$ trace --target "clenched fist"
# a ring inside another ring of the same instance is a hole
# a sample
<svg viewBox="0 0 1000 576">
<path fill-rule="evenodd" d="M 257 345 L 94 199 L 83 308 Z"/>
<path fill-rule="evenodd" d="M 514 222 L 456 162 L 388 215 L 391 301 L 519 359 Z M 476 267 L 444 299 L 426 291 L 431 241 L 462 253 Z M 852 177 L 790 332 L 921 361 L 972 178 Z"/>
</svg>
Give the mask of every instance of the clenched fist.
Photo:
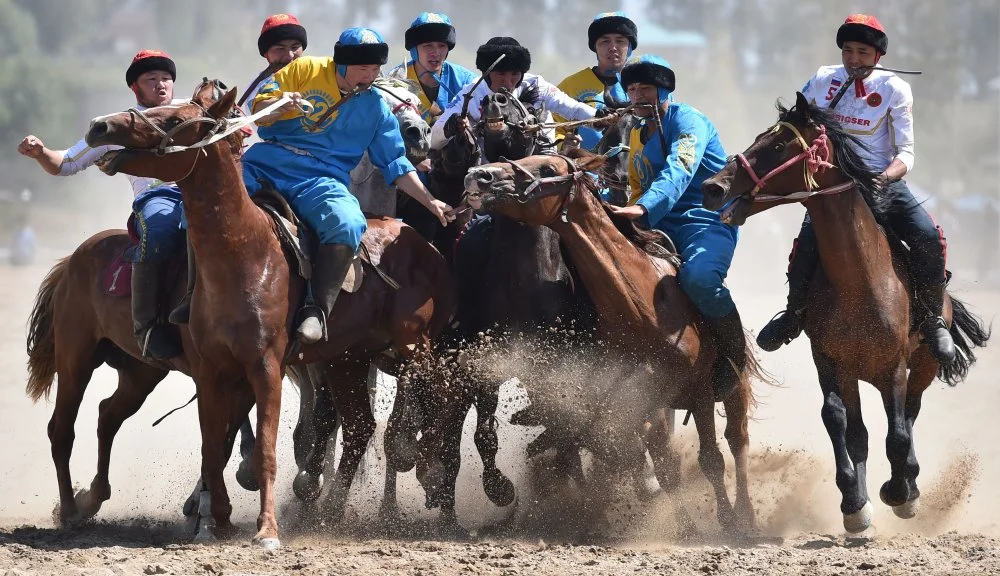
<svg viewBox="0 0 1000 576">
<path fill-rule="evenodd" d="M 18 147 L 18 152 L 27 157 L 34 159 L 40 157 L 43 153 L 45 148 L 43 142 L 37 137 L 33 135 L 29 135 L 22 140 Z"/>
</svg>

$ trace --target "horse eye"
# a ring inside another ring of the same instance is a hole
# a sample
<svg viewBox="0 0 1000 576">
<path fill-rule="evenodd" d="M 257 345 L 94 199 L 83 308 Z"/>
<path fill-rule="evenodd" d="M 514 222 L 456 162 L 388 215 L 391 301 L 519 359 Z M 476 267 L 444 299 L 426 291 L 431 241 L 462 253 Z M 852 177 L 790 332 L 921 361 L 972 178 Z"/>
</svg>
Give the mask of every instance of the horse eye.
<svg viewBox="0 0 1000 576">
<path fill-rule="evenodd" d="M 773 149 L 774 151 L 778 153 L 782 152 L 786 145 L 786 143 L 782 142 L 777 144 L 776 144 Z"/>
<path fill-rule="evenodd" d="M 548 165 L 543 165 L 540 169 L 541 176 L 546 177 L 551 177 L 556 175 L 555 169 Z"/>
</svg>

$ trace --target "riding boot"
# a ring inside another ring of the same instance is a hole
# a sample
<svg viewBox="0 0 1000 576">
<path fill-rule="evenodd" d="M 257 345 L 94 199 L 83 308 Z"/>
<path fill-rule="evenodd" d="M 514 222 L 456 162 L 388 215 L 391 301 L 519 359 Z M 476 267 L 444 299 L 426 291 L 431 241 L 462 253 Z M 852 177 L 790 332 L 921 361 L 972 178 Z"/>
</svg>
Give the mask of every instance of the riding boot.
<svg viewBox="0 0 1000 576">
<path fill-rule="evenodd" d="M 716 402 L 725 400 L 737 387 L 747 362 L 746 351 L 746 341 L 742 323 L 738 312 L 735 308 L 731 313 L 720 318 L 705 318 L 716 341 L 717 355 L 716 360 L 713 366 L 712 384 Z"/>
<path fill-rule="evenodd" d="M 807 302 L 809 284 L 818 264 L 818 248 L 811 225 L 808 221 L 803 226 L 791 256 L 787 275 L 789 287 L 786 309 L 775 316 L 759 333 L 756 340 L 759 347 L 765 351 L 772 352 L 787 344 L 800 335 L 803 329 L 802 318 Z"/>
<path fill-rule="evenodd" d="M 924 341 L 932 355 L 940 364 L 947 365 L 954 361 L 956 354 L 956 348 L 946 322 L 941 315 L 946 284 L 939 282 L 931 282 L 917 287 L 916 296 L 918 303 L 917 309 L 924 308 L 927 314 L 919 326 Z"/>
<path fill-rule="evenodd" d="M 176 307 L 169 315 L 168 320 L 171 324 L 182 325 L 189 323 L 191 301 L 195 282 L 196 274 L 195 259 L 190 237 L 186 234 L 187 254 L 187 281 L 186 292 Z"/>
<path fill-rule="evenodd" d="M 179 340 L 170 328 L 158 322 L 159 302 L 164 276 L 164 264 L 155 261 L 134 262 L 132 273 L 132 290 L 131 299 L 134 333 L 142 356 L 158 360 L 168 360 L 183 354 L 183 349 Z"/>
<path fill-rule="evenodd" d="M 304 345 L 327 339 L 327 321 L 355 256 L 355 251 L 347 245 L 341 244 L 319 245 L 311 283 L 313 302 L 306 305 L 300 310 L 301 321 L 296 331 L 296 337 Z"/>
</svg>

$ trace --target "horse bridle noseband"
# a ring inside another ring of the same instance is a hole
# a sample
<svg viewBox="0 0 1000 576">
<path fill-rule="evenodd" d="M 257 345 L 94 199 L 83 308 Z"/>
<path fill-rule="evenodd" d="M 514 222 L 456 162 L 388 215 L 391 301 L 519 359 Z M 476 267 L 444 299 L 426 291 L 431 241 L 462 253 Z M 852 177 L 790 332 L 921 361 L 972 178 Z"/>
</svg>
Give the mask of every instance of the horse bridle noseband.
<svg viewBox="0 0 1000 576">
<path fill-rule="evenodd" d="M 801 200 L 815 195 L 840 193 L 854 187 L 854 182 L 850 181 L 821 189 L 816 181 L 814 175 L 834 166 L 830 161 L 831 152 L 829 138 L 826 134 L 825 126 L 819 124 L 819 134 L 813 141 L 812 145 L 809 145 L 798 129 L 789 122 L 779 121 L 765 133 L 777 133 L 783 128 L 789 129 L 794 135 L 794 141 L 802 147 L 803 151 L 768 172 L 762 177 L 758 175 L 744 154 L 739 153 L 728 159 L 731 163 L 735 158 L 746 171 L 755 184 L 754 188 L 741 197 L 749 196 L 750 202 L 769 202 L 793 200 Z M 792 167 L 802 160 L 804 181 L 807 190 L 786 195 L 758 194 L 770 179 Z"/>
<path fill-rule="evenodd" d="M 569 173 L 565 175 L 538 178 L 516 161 L 501 157 L 499 161 L 510 165 L 515 172 L 527 177 L 530 181 L 529 185 L 522 191 L 503 194 L 520 204 L 525 204 L 535 198 L 540 198 L 552 195 L 562 194 L 562 199 L 558 215 L 553 219 L 553 223 L 558 220 L 564 223 L 569 223 L 568 209 L 575 197 L 576 186 L 582 178 L 588 177 L 586 172 L 577 167 L 573 159 L 563 155 L 552 155 L 563 159 L 568 165 Z M 547 186 L 556 185 L 565 183 L 571 184 L 565 188 L 556 187 L 534 194 L 534 190 Z"/>
</svg>

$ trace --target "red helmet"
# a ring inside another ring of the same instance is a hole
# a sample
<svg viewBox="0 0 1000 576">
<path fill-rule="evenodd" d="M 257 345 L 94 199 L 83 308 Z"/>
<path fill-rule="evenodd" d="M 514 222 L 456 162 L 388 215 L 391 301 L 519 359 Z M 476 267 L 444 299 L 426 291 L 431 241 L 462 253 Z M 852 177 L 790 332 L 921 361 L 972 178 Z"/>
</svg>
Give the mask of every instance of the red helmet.
<svg viewBox="0 0 1000 576">
<path fill-rule="evenodd" d="M 134 84 L 138 77 L 147 72 L 154 71 L 164 71 L 170 74 L 172 80 L 176 81 L 176 66 L 167 53 L 159 50 L 142 50 L 136 54 L 126 72 L 126 83 L 130 88 Z"/>
<path fill-rule="evenodd" d="M 306 30 L 295 16 L 288 14 L 276 14 L 268 17 L 264 22 L 258 40 L 259 55 L 263 56 L 272 45 L 284 40 L 297 40 L 301 43 L 303 48 L 307 48 L 307 37 Z"/>
<path fill-rule="evenodd" d="M 838 30 L 836 38 L 837 46 L 842 49 L 845 42 L 854 41 L 869 45 L 875 48 L 880 54 L 885 55 L 887 51 L 888 40 L 884 28 L 876 17 L 863 14 L 852 14 L 845 21 Z"/>
</svg>

